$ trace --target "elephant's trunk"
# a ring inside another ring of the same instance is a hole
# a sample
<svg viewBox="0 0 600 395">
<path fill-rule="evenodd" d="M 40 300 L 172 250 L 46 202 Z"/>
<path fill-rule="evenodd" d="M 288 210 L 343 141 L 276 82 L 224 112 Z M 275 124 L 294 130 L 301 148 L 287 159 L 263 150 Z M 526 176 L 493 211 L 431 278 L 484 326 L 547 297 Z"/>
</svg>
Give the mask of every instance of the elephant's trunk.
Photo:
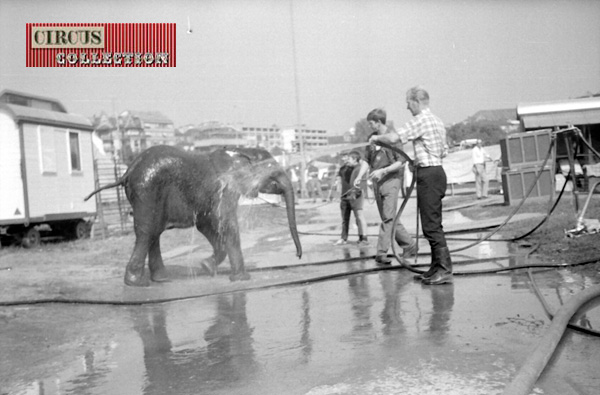
<svg viewBox="0 0 600 395">
<path fill-rule="evenodd" d="M 283 194 L 285 201 L 288 220 L 291 235 L 296 247 L 298 259 L 302 257 L 302 248 L 298 234 L 296 223 L 295 210 L 295 191 L 293 186 L 291 182 L 287 176 L 283 176 L 280 182 L 283 187 Z"/>
</svg>

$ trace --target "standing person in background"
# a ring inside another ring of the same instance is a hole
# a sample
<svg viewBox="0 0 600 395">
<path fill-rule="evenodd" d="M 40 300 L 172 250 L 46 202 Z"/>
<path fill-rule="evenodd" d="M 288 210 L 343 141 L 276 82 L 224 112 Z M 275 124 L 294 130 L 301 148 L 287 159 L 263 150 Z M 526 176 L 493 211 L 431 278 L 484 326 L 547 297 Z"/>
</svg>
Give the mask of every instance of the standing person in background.
<svg viewBox="0 0 600 395">
<path fill-rule="evenodd" d="M 368 241 L 366 233 L 367 227 L 363 209 L 364 203 L 364 197 L 366 189 L 366 182 L 362 177 L 358 178 L 358 174 L 366 174 L 369 165 L 361 158 L 360 152 L 352 151 L 345 157 L 345 163 L 340 169 L 338 174 L 339 184 L 341 184 L 341 199 L 340 206 L 342 218 L 342 227 L 341 238 L 333 245 L 343 245 L 347 243 L 351 213 L 354 213 L 359 235 L 357 245 L 367 245 Z"/>
<path fill-rule="evenodd" d="M 477 199 L 486 199 L 488 195 L 489 180 L 486 171 L 486 160 L 493 161 L 492 159 L 482 146 L 482 140 L 478 139 L 476 144 L 472 150 L 473 171 L 475 175 L 475 179 L 476 193 Z"/>
<path fill-rule="evenodd" d="M 442 166 L 442 158 L 446 156 L 448 151 L 446 140 L 446 129 L 441 119 L 434 115 L 429 108 L 429 96 L 426 90 L 418 86 L 409 89 L 406 95 L 407 108 L 414 117 L 395 132 L 388 133 L 384 135 L 372 135 L 368 141 L 373 144 L 382 143 L 393 144 L 399 142 L 406 143 L 411 140 L 414 146 L 415 156 L 414 164 L 417 187 L 417 200 L 423 232 L 431 247 L 432 261 L 428 271 L 415 277 L 427 285 L 437 285 L 452 282 L 452 263 L 442 224 L 442 200 L 445 195 L 447 184 L 446 174 Z"/>
<path fill-rule="evenodd" d="M 313 164 L 315 163 L 311 161 L 308 165 L 307 170 L 307 188 L 309 196 L 313 198 L 313 203 L 316 202 L 317 197 L 323 200 L 321 201 L 326 201 L 322 196 L 321 184 L 319 178 L 319 171 L 318 167 Z"/>
<path fill-rule="evenodd" d="M 381 220 L 375 260 L 378 265 L 388 265 L 392 262 L 387 256 L 387 252 L 390 247 L 392 235 L 398 244 L 403 250 L 403 259 L 417 253 L 417 243 L 407 231 L 400 221 L 397 221 L 395 232 L 392 228 L 397 211 L 398 198 L 401 185 L 400 171 L 403 171 L 403 158 L 397 153 L 387 148 L 372 145 L 367 147 L 366 159 L 371 171 L 369 178 L 373 181 L 374 194 Z M 382 135 L 388 131 L 386 124 L 386 112 L 382 109 L 374 109 L 367 116 L 368 123 L 373 133 L 370 137 Z M 362 173 L 357 176 L 362 178 Z"/>
</svg>

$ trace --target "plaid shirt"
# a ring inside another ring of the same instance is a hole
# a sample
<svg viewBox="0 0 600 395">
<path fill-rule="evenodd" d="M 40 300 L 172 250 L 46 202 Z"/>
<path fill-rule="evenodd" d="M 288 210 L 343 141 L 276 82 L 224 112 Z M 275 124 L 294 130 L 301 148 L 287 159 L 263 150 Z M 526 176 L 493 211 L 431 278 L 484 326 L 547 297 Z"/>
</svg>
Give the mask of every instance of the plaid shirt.
<svg viewBox="0 0 600 395">
<path fill-rule="evenodd" d="M 442 121 L 427 108 L 422 110 L 421 113 L 414 117 L 402 127 L 397 130 L 401 142 L 404 144 L 412 140 L 415 152 L 415 166 L 419 167 L 442 166 L 442 158 L 446 156 L 448 152 L 448 148 L 446 142 L 446 130 Z"/>
</svg>

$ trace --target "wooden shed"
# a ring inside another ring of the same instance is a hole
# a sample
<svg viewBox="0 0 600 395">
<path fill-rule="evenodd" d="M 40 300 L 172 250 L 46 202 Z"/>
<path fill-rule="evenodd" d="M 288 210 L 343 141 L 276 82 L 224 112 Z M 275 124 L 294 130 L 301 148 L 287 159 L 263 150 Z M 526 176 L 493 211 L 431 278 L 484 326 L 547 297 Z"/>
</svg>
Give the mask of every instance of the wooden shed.
<svg viewBox="0 0 600 395">
<path fill-rule="evenodd" d="M 3 239 L 12 238 L 22 242 L 26 246 L 37 245 L 40 239 L 40 230 L 77 238 L 84 237 L 89 233 L 89 220 L 96 215 L 96 203 L 94 199 L 84 202 L 83 197 L 95 189 L 91 122 L 83 116 L 69 113 L 58 100 L 7 90 L 0 92 L 0 235 Z"/>
</svg>

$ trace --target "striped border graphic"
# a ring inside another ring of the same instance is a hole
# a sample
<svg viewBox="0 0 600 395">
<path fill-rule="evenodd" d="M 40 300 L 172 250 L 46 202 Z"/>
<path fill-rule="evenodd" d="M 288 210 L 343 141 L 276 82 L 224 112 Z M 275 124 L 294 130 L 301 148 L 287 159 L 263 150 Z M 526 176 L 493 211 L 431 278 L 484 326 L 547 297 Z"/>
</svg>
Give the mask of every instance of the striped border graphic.
<svg viewBox="0 0 600 395">
<path fill-rule="evenodd" d="M 26 23 L 26 67 L 176 67 L 176 23 Z M 31 44 L 33 26 L 48 27 L 78 27 L 101 26 L 105 27 L 105 49 L 81 48 L 68 48 L 34 49 Z M 90 59 L 94 56 L 101 58 L 105 54 L 126 53 L 151 54 L 168 53 L 168 60 L 164 62 L 153 62 L 149 64 L 144 61 L 138 64 L 134 62 L 127 64 L 123 61 L 119 64 L 114 63 L 84 64 L 79 62 L 59 64 L 56 57 L 60 53 L 76 55 L 78 60 L 82 57 Z"/>
</svg>

